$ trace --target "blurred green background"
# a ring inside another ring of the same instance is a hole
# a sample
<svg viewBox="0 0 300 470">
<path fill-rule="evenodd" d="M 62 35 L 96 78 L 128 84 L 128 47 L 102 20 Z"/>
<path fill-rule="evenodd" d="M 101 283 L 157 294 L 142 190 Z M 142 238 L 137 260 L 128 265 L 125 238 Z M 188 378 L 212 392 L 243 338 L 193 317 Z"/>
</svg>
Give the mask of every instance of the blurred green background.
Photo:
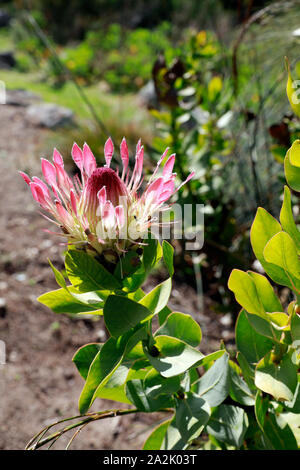
<svg viewBox="0 0 300 470">
<path fill-rule="evenodd" d="M 249 241 L 249 229 L 257 208 L 260 204 L 273 214 L 278 214 L 283 180 L 283 157 L 292 140 L 299 135 L 299 123 L 291 114 L 285 92 L 286 74 L 283 57 L 289 56 L 295 78 L 300 78 L 299 46 L 300 40 L 300 1 L 272 2 L 253 0 L 164 0 L 130 0 L 77 0 L 66 2 L 62 0 L 1 1 L 0 26 L 0 79 L 5 82 L 7 89 L 22 89 L 39 95 L 44 101 L 68 108 L 75 114 L 76 126 L 52 128 L 44 148 L 57 146 L 67 160 L 74 139 L 81 145 L 87 141 L 101 163 L 104 143 L 109 134 L 118 145 L 125 134 L 133 154 L 136 142 L 141 136 L 146 148 L 146 170 L 149 174 L 163 151 L 168 145 L 177 155 L 175 171 L 182 182 L 193 168 L 197 176 L 177 195 L 180 203 L 201 203 L 205 205 L 205 246 L 199 251 L 187 253 L 177 241 L 177 276 L 209 295 L 222 312 L 233 308 L 226 284 L 232 267 L 249 268 L 253 262 Z"/>
</svg>

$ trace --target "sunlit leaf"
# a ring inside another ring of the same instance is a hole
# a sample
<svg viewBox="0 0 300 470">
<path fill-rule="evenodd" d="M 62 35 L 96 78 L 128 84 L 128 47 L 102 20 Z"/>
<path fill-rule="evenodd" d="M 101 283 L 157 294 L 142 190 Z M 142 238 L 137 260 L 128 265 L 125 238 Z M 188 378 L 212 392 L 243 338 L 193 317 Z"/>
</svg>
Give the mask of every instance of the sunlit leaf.
<svg viewBox="0 0 300 470">
<path fill-rule="evenodd" d="M 290 160 L 290 149 L 289 149 L 285 157 L 284 161 L 284 165 L 285 175 L 288 185 L 294 190 L 299 192 L 300 190 L 300 170 L 299 166 L 293 165 L 292 164 Z"/>
<path fill-rule="evenodd" d="M 292 210 L 291 199 L 291 194 L 289 189 L 286 185 L 284 188 L 284 199 L 280 214 L 280 221 L 283 229 L 290 235 L 294 242 L 297 247 L 298 252 L 300 252 L 300 233 L 295 223 Z M 299 152 L 300 154 L 300 149 Z"/>
<path fill-rule="evenodd" d="M 195 347 L 199 345 L 201 341 L 202 335 L 200 326 L 198 324 L 190 315 L 178 312 L 174 312 L 169 314 L 166 320 L 160 328 L 155 332 L 155 336 L 165 335 L 173 337 L 178 338 L 183 341 L 190 345 Z"/>
<path fill-rule="evenodd" d="M 276 265 L 283 269 L 290 280 L 292 286 L 300 284 L 296 282 L 298 278 L 300 281 L 300 263 L 297 254 L 297 250 L 295 244 L 289 234 L 285 232 L 279 232 L 270 239 L 266 245 L 263 253 L 266 260 L 268 262 Z"/>
<path fill-rule="evenodd" d="M 95 357 L 90 367 L 86 381 L 79 400 L 79 409 L 82 414 L 88 410 L 94 400 L 97 396 L 97 390 L 105 385 L 113 374 L 122 361 L 127 352 L 131 350 L 135 345 L 145 337 L 145 332 L 143 328 L 140 328 L 136 331 L 132 331 L 121 337 L 115 338 L 111 337 L 103 346 L 99 352 Z"/>
<path fill-rule="evenodd" d="M 237 302 L 248 312 L 259 315 L 260 314 L 264 315 L 265 311 L 261 301 L 258 295 L 255 283 L 251 277 L 246 273 L 240 270 L 234 269 L 231 274 L 229 279 L 228 284 L 229 289 L 233 291 L 235 295 Z"/>
<path fill-rule="evenodd" d="M 197 382 L 193 384 L 193 389 L 197 394 L 199 396 L 205 399 L 206 402 L 212 407 L 217 406 L 223 402 L 227 396 L 229 391 L 229 365 L 228 363 L 229 357 L 226 352 L 221 358 L 217 359 L 213 365 L 205 373 Z"/>
<path fill-rule="evenodd" d="M 261 394 L 257 393 L 255 405 L 255 412 L 256 418 L 262 433 L 265 449 L 272 450 L 297 450 L 298 448 L 296 439 L 289 425 L 284 421 L 279 424 L 280 421 L 277 417 L 272 408 L 270 410 L 269 401 L 267 397 L 262 398 Z"/>
<path fill-rule="evenodd" d="M 131 403 L 135 405 L 139 410 L 146 412 L 151 412 L 170 407 L 173 405 L 173 398 L 171 394 L 161 394 L 155 397 L 152 395 L 147 393 L 145 389 L 143 380 L 139 379 L 135 379 L 127 382 L 126 385 L 126 395 L 129 399 Z"/>
<path fill-rule="evenodd" d="M 292 362 L 289 354 L 285 354 L 283 358 L 278 362 L 272 353 L 268 352 L 265 357 L 261 359 L 257 365 L 255 372 L 255 384 L 260 390 L 273 396 L 277 400 L 283 400 L 292 401 L 297 385 L 297 367 Z"/>
<path fill-rule="evenodd" d="M 96 260 L 84 252 L 73 250 L 69 250 L 66 256 L 65 261 L 67 274 L 71 282 L 76 288 L 82 292 L 87 292 L 95 290 L 114 290 L 120 288 L 121 286 L 118 280 L 111 274 Z"/>
<path fill-rule="evenodd" d="M 81 376 L 86 379 L 88 374 L 89 368 L 95 357 L 100 350 L 101 350 L 102 344 L 96 343 L 91 343 L 83 346 L 76 352 L 72 359 L 76 366 Z"/>
<path fill-rule="evenodd" d="M 265 270 L 272 280 L 282 285 L 292 288 L 292 286 L 289 278 L 282 268 L 266 261 L 264 257 L 264 249 L 268 242 L 274 235 L 282 230 L 281 226 L 278 221 L 263 208 L 259 207 L 252 225 L 250 235 L 252 247 L 257 258 Z"/>
<path fill-rule="evenodd" d="M 56 313 L 66 313 L 72 314 L 85 313 L 102 314 L 102 305 L 101 298 L 98 297 L 98 301 L 94 304 L 87 302 L 79 301 L 66 290 L 63 288 L 43 294 L 37 300 L 51 309 Z"/>
<path fill-rule="evenodd" d="M 156 314 L 162 310 L 167 305 L 171 292 L 172 285 L 171 278 L 168 278 L 167 280 L 159 284 L 147 294 L 138 302 L 145 307 L 154 314 Z"/>
<path fill-rule="evenodd" d="M 152 356 L 145 350 L 146 355 L 153 366 L 163 377 L 170 377 L 181 374 L 191 367 L 196 365 L 204 356 L 201 352 L 178 339 L 167 336 L 157 336 L 155 339 L 155 346 L 158 351 L 158 355 Z"/>
<path fill-rule="evenodd" d="M 299 90 L 297 90 L 297 82 L 293 80 L 291 74 L 289 61 L 286 58 L 286 63 L 288 75 L 288 78 L 286 86 L 286 90 L 289 101 L 292 109 L 296 116 L 300 117 L 300 107 Z"/>
</svg>

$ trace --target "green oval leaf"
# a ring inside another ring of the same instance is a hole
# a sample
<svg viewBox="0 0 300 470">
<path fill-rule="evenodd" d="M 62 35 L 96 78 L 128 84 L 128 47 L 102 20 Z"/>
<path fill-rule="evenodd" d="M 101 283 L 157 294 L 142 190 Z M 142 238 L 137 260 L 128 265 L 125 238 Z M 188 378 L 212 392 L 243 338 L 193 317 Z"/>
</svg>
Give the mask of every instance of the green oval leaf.
<svg viewBox="0 0 300 470">
<path fill-rule="evenodd" d="M 154 238 L 151 238 L 151 233 L 149 233 L 149 238 L 145 239 L 143 242 L 147 244 L 144 246 L 143 257 L 143 265 L 146 272 L 147 273 L 152 269 L 153 269 L 160 259 L 161 259 L 162 255 L 162 248 L 158 240 Z"/>
<path fill-rule="evenodd" d="M 265 312 L 278 312 L 283 311 L 283 309 L 279 299 L 276 295 L 273 288 L 270 283 L 266 277 L 260 274 L 248 270 L 248 275 L 252 278 L 255 284 L 257 294 L 263 306 Z"/>
<path fill-rule="evenodd" d="M 180 377 L 176 376 L 168 378 L 163 377 L 155 368 L 151 368 L 144 378 L 143 386 L 147 395 L 153 398 L 157 398 L 160 394 L 174 394 L 179 390 L 180 386 Z"/>
<path fill-rule="evenodd" d="M 50 260 L 49 258 L 48 261 L 55 276 L 56 281 L 59 286 L 63 288 L 67 289 L 66 283 L 63 275 L 58 269 L 54 267 L 54 266 Z"/>
<path fill-rule="evenodd" d="M 228 284 L 229 289 L 233 291 L 236 299 L 239 304 L 248 312 L 259 315 L 264 315 L 265 311 L 261 301 L 258 296 L 255 283 L 251 277 L 246 273 L 238 269 L 234 269 L 231 274 L 229 279 Z"/>
<path fill-rule="evenodd" d="M 164 239 L 162 246 L 163 251 L 163 255 L 164 261 L 168 270 L 170 277 L 172 277 L 174 273 L 173 259 L 174 253 L 174 249 L 172 245 L 165 240 Z"/>
<path fill-rule="evenodd" d="M 93 399 L 98 398 L 107 399 L 112 401 L 116 401 L 122 403 L 131 404 L 130 400 L 127 397 L 125 391 L 125 385 L 129 370 L 129 365 L 122 363 L 114 372 L 109 379 L 105 385 L 97 388 L 97 393 L 95 393 Z"/>
<path fill-rule="evenodd" d="M 194 347 L 198 346 L 200 344 L 202 337 L 201 329 L 197 322 L 193 319 L 190 315 L 178 312 L 174 312 L 169 314 L 166 320 L 160 328 L 156 331 L 154 337 L 162 335 L 169 336 L 177 338 Z"/>
<path fill-rule="evenodd" d="M 86 382 L 79 398 L 79 410 L 81 414 L 84 414 L 89 408 L 91 406 L 94 393 L 98 386 L 106 379 L 108 380 L 110 375 L 111 375 L 121 362 L 125 349 L 124 341 L 119 341 L 111 337 L 103 346 L 101 350 L 96 355 L 90 367 Z"/>
<path fill-rule="evenodd" d="M 75 364 L 81 376 L 86 380 L 90 366 L 98 352 L 102 349 L 102 344 L 96 343 L 90 343 L 78 349 L 74 356 L 73 356 L 72 360 Z"/>
<path fill-rule="evenodd" d="M 295 166 L 299 168 L 300 168 L 300 140 L 298 139 L 296 140 L 295 140 L 289 150 L 289 158 L 291 165 Z"/>
<path fill-rule="evenodd" d="M 92 304 L 87 302 L 83 302 L 74 297 L 70 292 L 63 288 L 43 294 L 37 300 L 48 307 L 56 313 L 75 314 L 83 313 L 102 314 L 102 310 L 99 310 L 100 305 L 102 308 L 101 298 L 98 298 L 98 302 L 96 304 Z"/>
<path fill-rule="evenodd" d="M 271 238 L 264 248 L 264 256 L 267 262 L 273 263 L 283 269 L 290 280 L 293 287 L 296 283 L 296 288 L 300 289 L 300 284 L 296 281 L 300 279 L 300 264 L 297 253 L 297 249 L 295 244 L 290 236 L 285 232 L 279 232 Z"/>
<path fill-rule="evenodd" d="M 293 433 L 289 426 L 284 422 L 279 425 L 279 420 L 273 410 L 270 406 L 268 397 L 262 397 L 258 391 L 256 398 L 255 405 L 255 416 L 263 436 L 263 442 L 265 449 L 272 450 L 297 450 L 298 448 L 297 442 Z"/>
<path fill-rule="evenodd" d="M 280 221 L 283 229 L 290 235 L 298 249 L 298 254 L 300 251 L 300 233 L 295 223 L 293 214 L 292 210 L 291 199 L 291 194 L 289 189 L 286 185 L 284 188 L 284 199 L 281 210 L 280 215 Z"/>
<path fill-rule="evenodd" d="M 166 280 L 158 285 L 142 298 L 139 302 L 139 304 L 144 306 L 154 314 L 156 314 L 166 307 L 171 293 L 172 284 L 171 277 Z"/>
<path fill-rule="evenodd" d="M 154 398 L 151 394 L 147 394 L 144 388 L 144 384 L 143 380 L 139 379 L 135 379 L 127 382 L 126 385 L 126 395 L 129 399 L 131 403 L 135 405 L 140 411 L 147 412 L 152 412 L 160 410 L 165 408 L 172 407 L 173 403 L 172 395 L 160 395 Z"/>
<path fill-rule="evenodd" d="M 187 392 L 184 399 L 178 400 L 176 404 L 176 412 L 175 416 L 176 422 L 176 426 L 185 442 L 188 443 L 199 436 L 207 423 L 210 417 L 211 410 L 209 405 L 203 398 L 192 392 Z"/>
<path fill-rule="evenodd" d="M 139 303 L 125 297 L 116 295 L 110 295 L 106 300 L 103 311 L 104 315 L 105 325 L 112 336 L 117 337 L 122 335 L 148 317 L 151 317 L 152 313 L 149 309 Z"/>
<path fill-rule="evenodd" d="M 167 336 L 157 336 L 155 339 L 155 345 L 160 354 L 156 357 L 151 356 L 146 349 L 145 353 L 153 367 L 164 377 L 170 377 L 181 374 L 198 363 L 204 357 L 201 352 L 178 339 Z"/>
<path fill-rule="evenodd" d="M 292 164 L 290 159 L 291 149 L 289 149 L 286 155 L 284 162 L 285 175 L 287 182 L 292 189 L 299 192 L 300 190 L 300 170 L 299 166 L 296 166 Z M 295 161 L 295 157 L 294 155 L 293 161 Z"/>
<path fill-rule="evenodd" d="M 231 398 L 235 401 L 243 405 L 248 406 L 253 406 L 255 403 L 255 396 L 252 391 L 248 386 L 242 376 L 240 376 L 234 368 L 230 366 L 230 389 L 229 393 Z"/>
<path fill-rule="evenodd" d="M 229 357 L 226 352 L 222 357 L 216 360 L 215 362 L 208 370 L 198 381 L 193 384 L 193 391 L 195 391 L 197 395 L 201 397 L 212 407 L 217 406 L 223 402 L 228 395 L 229 391 Z"/>
<path fill-rule="evenodd" d="M 160 449 L 163 450 L 183 450 L 187 448 L 188 444 L 182 437 L 178 429 L 176 422 L 176 418 L 175 417 L 170 421 L 169 425 L 166 430 Z"/>
<path fill-rule="evenodd" d="M 250 233 L 251 242 L 253 250 L 258 260 L 272 280 L 282 285 L 292 287 L 290 280 L 282 268 L 266 261 L 263 254 L 265 246 L 274 235 L 282 230 L 281 226 L 278 221 L 263 208 L 259 207 L 252 225 Z"/>
<path fill-rule="evenodd" d="M 127 353 L 140 341 L 145 338 L 146 334 L 143 328 L 140 328 L 136 331 L 131 331 L 122 337 L 114 338 L 110 338 L 103 346 L 99 352 L 95 357 L 90 367 L 87 378 L 79 399 L 79 410 L 82 415 L 89 409 L 94 399 L 97 397 L 97 390 L 100 390 L 108 381 L 120 364 Z"/>
<path fill-rule="evenodd" d="M 87 292 L 97 290 L 113 290 L 120 289 L 122 284 L 97 261 L 89 255 L 87 253 L 74 250 L 69 250 L 65 259 L 66 271 L 70 281 L 80 292 Z"/>
<path fill-rule="evenodd" d="M 156 427 L 154 430 L 146 440 L 143 446 L 143 450 L 160 450 L 164 439 L 164 437 L 171 422 L 171 420 L 167 420 Z"/>
<path fill-rule="evenodd" d="M 239 449 L 243 443 L 244 437 L 248 427 L 248 420 L 247 415 L 243 409 L 236 406 L 226 405 L 223 404 L 216 408 L 213 413 L 206 427 L 208 433 L 215 437 L 216 439 L 233 446 Z"/>
<path fill-rule="evenodd" d="M 236 341 L 238 352 L 239 350 L 250 365 L 254 365 L 255 364 L 270 351 L 273 346 L 273 342 L 268 338 L 260 334 L 253 328 L 245 311 L 243 309 L 239 315 L 236 324 Z"/>
<path fill-rule="evenodd" d="M 281 400 L 292 401 L 297 385 L 297 366 L 292 362 L 289 354 L 285 354 L 280 363 L 276 363 L 271 352 L 269 352 L 258 362 L 255 372 L 255 385 L 264 392 L 272 395 L 277 400 Z"/>
</svg>

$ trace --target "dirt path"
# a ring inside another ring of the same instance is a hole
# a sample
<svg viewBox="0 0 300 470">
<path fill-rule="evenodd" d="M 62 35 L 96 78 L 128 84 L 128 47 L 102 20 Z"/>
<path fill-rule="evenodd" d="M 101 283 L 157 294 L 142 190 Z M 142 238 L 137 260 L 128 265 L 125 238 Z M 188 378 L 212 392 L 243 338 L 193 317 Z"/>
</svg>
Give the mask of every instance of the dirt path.
<svg viewBox="0 0 300 470">
<path fill-rule="evenodd" d="M 55 237 L 44 233 L 41 228 L 47 227 L 47 222 L 39 215 L 37 206 L 33 201 L 27 187 L 17 173 L 18 168 L 40 176 L 39 159 L 44 140 L 48 136 L 48 131 L 36 129 L 28 124 L 24 118 L 25 108 L 16 106 L 0 105 L 0 281 L 0 297 L 7 307 L 0 311 L 0 339 L 6 343 L 6 364 L 0 367 L 0 449 L 23 449 L 29 439 L 44 426 L 56 419 L 78 414 L 77 403 L 83 383 L 71 361 L 73 355 L 77 348 L 88 342 L 100 341 L 104 331 L 102 320 L 96 323 L 84 320 L 73 320 L 67 317 L 56 315 L 36 301 L 37 296 L 57 286 L 47 261 L 48 256 L 56 266 L 62 266 L 61 249 Z M 140 448 L 148 433 L 153 417 L 144 414 L 123 419 L 115 418 L 92 424 L 86 427 L 72 445 L 72 449 L 129 449 Z M 171 303 L 183 312 L 196 311 L 196 299 L 192 289 L 187 286 L 174 289 Z M 202 317 L 202 326 L 207 334 L 206 349 L 217 349 L 215 316 L 208 318 Z M 98 400 L 92 408 L 99 410 L 117 406 L 112 402 Z M 55 447 L 62 449 L 69 439 L 62 438 Z"/>
</svg>

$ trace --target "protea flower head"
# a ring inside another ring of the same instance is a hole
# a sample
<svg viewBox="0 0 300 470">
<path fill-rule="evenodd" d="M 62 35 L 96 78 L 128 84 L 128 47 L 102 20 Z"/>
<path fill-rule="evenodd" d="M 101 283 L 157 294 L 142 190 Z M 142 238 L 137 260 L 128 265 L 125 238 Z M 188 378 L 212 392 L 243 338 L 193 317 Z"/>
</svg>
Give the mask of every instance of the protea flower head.
<svg viewBox="0 0 300 470">
<path fill-rule="evenodd" d="M 120 150 L 120 155 L 122 162 L 122 172 L 116 171 L 110 167 L 114 150 L 113 141 L 109 138 L 104 145 L 105 166 L 97 167 L 96 160 L 89 146 L 85 143 L 82 150 L 75 142 L 72 149 L 72 158 L 80 171 L 81 177 L 76 175 L 72 180 L 65 171 L 63 158 L 58 151 L 54 148 L 53 163 L 43 158 L 41 160 L 42 171 L 45 182 L 37 177 L 30 178 L 26 173 L 19 172 L 30 188 L 34 199 L 38 202 L 43 210 L 50 214 L 52 222 L 59 226 L 71 245 L 78 245 L 99 254 L 114 253 L 117 262 L 117 256 L 141 242 L 147 233 L 149 228 L 156 220 L 154 214 L 165 207 L 165 202 L 184 184 L 194 176 L 193 171 L 179 187 L 175 188 L 176 173 L 173 173 L 175 154 L 171 155 L 164 164 L 161 175 L 157 176 L 162 162 L 167 158 L 168 148 L 162 155 L 145 189 L 141 192 L 144 149 L 139 140 L 136 148 L 135 163 L 132 173 L 129 168 L 129 155 L 128 148 L 125 138 L 121 141 Z"/>
</svg>

